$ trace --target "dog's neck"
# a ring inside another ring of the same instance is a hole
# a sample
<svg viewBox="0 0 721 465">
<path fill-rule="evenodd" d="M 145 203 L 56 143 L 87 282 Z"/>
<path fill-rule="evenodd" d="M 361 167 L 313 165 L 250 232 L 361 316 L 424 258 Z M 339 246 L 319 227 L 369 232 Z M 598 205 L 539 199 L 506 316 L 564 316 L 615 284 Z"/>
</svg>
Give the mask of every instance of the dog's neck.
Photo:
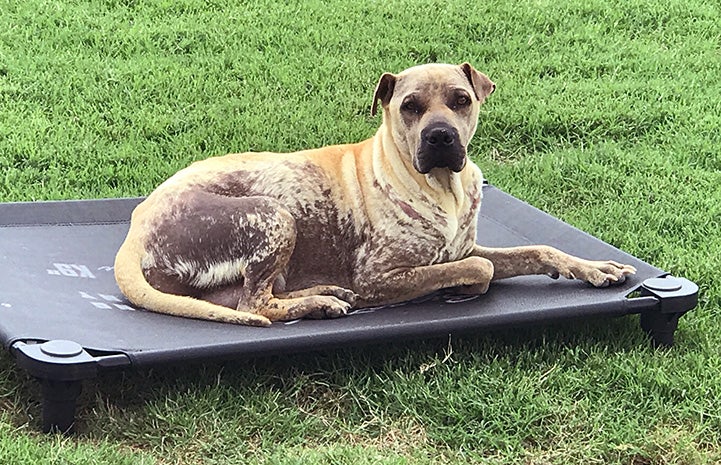
<svg viewBox="0 0 721 465">
<path fill-rule="evenodd" d="M 447 168 L 435 168 L 425 175 L 428 185 L 432 187 L 437 191 L 448 192 L 452 194 L 457 205 L 463 204 L 464 194 L 464 187 L 462 181 L 462 174 L 454 172 Z"/>
</svg>

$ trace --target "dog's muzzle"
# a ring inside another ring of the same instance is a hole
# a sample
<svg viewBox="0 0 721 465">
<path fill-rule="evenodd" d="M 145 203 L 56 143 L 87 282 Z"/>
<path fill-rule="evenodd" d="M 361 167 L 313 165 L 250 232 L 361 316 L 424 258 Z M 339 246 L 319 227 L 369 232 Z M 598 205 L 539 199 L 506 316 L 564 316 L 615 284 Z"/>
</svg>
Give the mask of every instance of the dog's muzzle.
<svg viewBox="0 0 721 465">
<path fill-rule="evenodd" d="M 455 172 L 459 172 L 464 168 L 466 161 L 466 148 L 461 144 L 459 134 L 456 128 L 446 123 L 435 123 L 424 128 L 421 133 L 420 145 L 414 159 L 414 166 L 419 173 L 424 174 L 430 172 L 434 168 L 447 168 Z"/>
</svg>

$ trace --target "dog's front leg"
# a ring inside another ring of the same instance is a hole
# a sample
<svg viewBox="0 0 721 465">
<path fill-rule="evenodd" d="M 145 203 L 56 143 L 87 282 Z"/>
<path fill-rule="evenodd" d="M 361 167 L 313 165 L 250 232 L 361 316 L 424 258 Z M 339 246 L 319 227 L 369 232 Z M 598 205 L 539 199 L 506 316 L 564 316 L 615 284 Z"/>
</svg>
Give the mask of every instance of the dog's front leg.
<svg viewBox="0 0 721 465">
<path fill-rule="evenodd" d="M 358 279 L 356 283 L 356 291 L 361 295 L 357 306 L 381 305 L 405 301 L 427 295 L 440 289 L 471 286 L 480 293 L 486 293 L 493 274 L 493 264 L 488 260 L 481 257 L 472 256 L 457 261 L 425 266 L 396 268 L 384 273 Z"/>
<path fill-rule="evenodd" d="M 570 255 L 552 247 L 543 245 L 502 248 L 490 248 L 476 245 L 472 255 L 490 260 L 494 266 L 493 280 L 525 275 L 545 274 L 555 279 L 561 276 L 571 279 L 578 279 L 588 282 L 597 287 L 605 287 L 611 284 L 624 282 L 627 275 L 633 274 L 637 271 L 633 266 L 621 264 L 614 261 L 597 261 L 587 260 Z"/>
</svg>

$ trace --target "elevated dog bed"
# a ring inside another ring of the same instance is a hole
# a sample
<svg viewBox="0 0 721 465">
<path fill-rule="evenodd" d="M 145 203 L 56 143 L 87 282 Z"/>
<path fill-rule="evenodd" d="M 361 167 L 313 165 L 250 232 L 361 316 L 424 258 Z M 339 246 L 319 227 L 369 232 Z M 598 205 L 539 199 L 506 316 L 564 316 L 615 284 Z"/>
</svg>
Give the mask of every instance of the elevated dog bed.
<svg viewBox="0 0 721 465">
<path fill-rule="evenodd" d="M 539 243 L 552 245 L 572 254 L 593 259 L 611 259 L 635 266 L 639 271 L 622 285 L 597 290 L 580 281 L 554 280 L 544 276 L 514 278 L 492 284 L 487 295 L 460 298 L 440 295 L 400 306 L 356 311 L 347 317 L 334 320 L 306 320 L 274 324 L 269 328 L 253 328 L 173 317 L 144 311 L 129 304 L 117 289 L 112 272 L 113 257 L 127 231 L 131 211 L 141 199 L 118 199 L 0 204 L 0 336 L 21 367 L 42 381 L 44 391 L 43 430 L 69 431 L 74 421 L 75 405 L 82 379 L 93 378 L 102 370 L 263 354 L 315 350 L 373 342 L 444 335 L 497 327 L 603 315 L 641 314 L 641 325 L 657 345 L 671 345 L 679 317 L 696 306 L 698 286 L 686 279 L 673 277 L 490 186 L 485 186 L 482 215 L 479 219 L 479 240 L 487 246 L 509 246 Z"/>
</svg>

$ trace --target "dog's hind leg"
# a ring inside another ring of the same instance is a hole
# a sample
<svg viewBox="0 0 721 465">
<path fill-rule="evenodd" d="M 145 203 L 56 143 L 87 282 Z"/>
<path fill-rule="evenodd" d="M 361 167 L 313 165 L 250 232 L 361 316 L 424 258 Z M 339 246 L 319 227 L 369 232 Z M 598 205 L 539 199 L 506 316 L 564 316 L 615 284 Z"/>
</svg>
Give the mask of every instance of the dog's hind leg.
<svg viewBox="0 0 721 465">
<path fill-rule="evenodd" d="M 273 285 L 288 259 L 282 253 L 270 255 L 268 259 L 247 270 L 243 293 L 239 299 L 238 310 L 254 312 L 264 316 L 272 321 L 296 319 L 311 315 L 315 317 L 335 317 L 345 315 L 357 298 L 355 294 L 345 289 L 334 286 L 317 286 L 307 289 L 285 293 L 273 294 Z"/>
<path fill-rule="evenodd" d="M 301 295 L 278 298 L 273 293 L 273 285 L 287 266 L 295 246 L 296 226 L 294 218 L 277 200 L 266 197 L 233 198 L 202 192 L 194 192 L 172 203 L 167 214 L 154 225 L 144 271 L 147 280 L 157 289 L 174 294 L 186 295 L 241 311 L 259 314 L 275 321 L 300 318 L 312 312 L 322 311 L 329 315 L 344 314 L 352 305 L 332 295 Z"/>
<path fill-rule="evenodd" d="M 338 292 L 333 292 L 335 286 L 321 286 L 285 295 L 281 294 L 275 295 L 273 289 L 280 275 L 287 267 L 294 250 L 297 232 L 294 217 L 278 202 L 268 199 L 273 206 L 272 210 L 263 219 L 253 236 L 268 235 L 270 239 L 262 242 L 263 246 L 252 249 L 243 273 L 243 283 L 241 289 L 229 291 L 233 299 L 237 295 L 237 310 L 260 314 L 273 321 L 298 319 L 311 314 L 322 314 L 328 316 L 338 316 L 346 314 L 353 304 L 348 301 L 356 296 L 350 292 L 344 293 L 340 292 L 341 288 L 337 288 Z"/>
</svg>

